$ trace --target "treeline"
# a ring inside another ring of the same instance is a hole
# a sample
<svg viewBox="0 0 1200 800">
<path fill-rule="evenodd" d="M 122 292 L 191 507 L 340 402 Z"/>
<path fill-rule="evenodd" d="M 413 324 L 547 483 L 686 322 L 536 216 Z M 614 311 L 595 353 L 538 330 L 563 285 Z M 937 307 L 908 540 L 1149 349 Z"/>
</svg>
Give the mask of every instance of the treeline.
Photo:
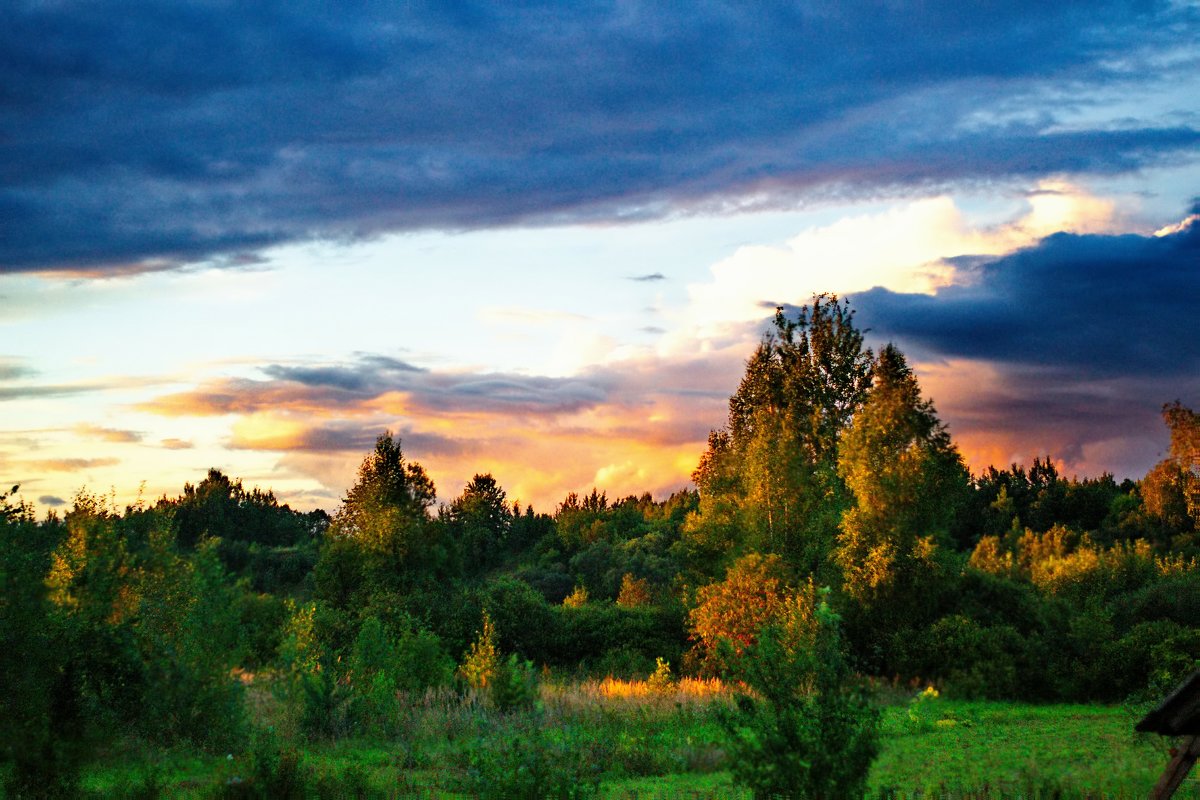
<svg viewBox="0 0 1200 800">
<path fill-rule="evenodd" d="M 826 586 L 858 671 L 885 679 L 933 681 L 962 696 L 1043 700 L 1109 701 L 1162 690 L 1200 659 L 1200 546 L 1200 416 L 1177 404 L 1165 408 L 1172 454 L 1139 482 L 1064 478 L 1048 459 L 971 476 L 903 355 L 892 345 L 871 353 L 844 302 L 822 296 L 792 319 L 779 312 L 730 401 L 728 423 L 713 433 L 694 476 L 696 488 L 656 502 L 649 494 L 610 500 L 602 490 L 564 498 L 551 515 L 512 503 L 491 475 L 477 475 L 453 502 L 436 507 L 433 481 L 390 434 L 380 437 L 335 515 L 297 512 L 215 470 L 176 497 L 118 510 L 83 492 L 65 515 L 36 520 L 30 508 L 4 495 L 0 563 L 4 613 L 0 625 L 0 684 L 7 695 L 2 750 L 20 786 L 43 782 L 106 730 L 223 748 L 246 732 L 242 674 L 270 675 L 298 733 L 314 737 L 347 735 L 386 725 L 388 707 L 407 694 L 465 679 L 461 663 L 490 630 L 489 646 L 525 661 L 579 674 L 646 675 L 663 659 L 678 673 L 717 674 L 802 592 Z"/>
</svg>

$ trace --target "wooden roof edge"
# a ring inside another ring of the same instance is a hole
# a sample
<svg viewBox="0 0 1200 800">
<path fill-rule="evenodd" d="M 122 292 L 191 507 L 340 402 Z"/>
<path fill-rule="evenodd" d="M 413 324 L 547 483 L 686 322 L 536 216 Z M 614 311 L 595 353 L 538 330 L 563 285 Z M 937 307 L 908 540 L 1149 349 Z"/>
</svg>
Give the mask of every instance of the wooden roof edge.
<svg viewBox="0 0 1200 800">
<path fill-rule="evenodd" d="M 1187 721 L 1175 719 L 1177 707 L 1185 705 L 1195 705 L 1200 698 L 1194 696 L 1200 694 L 1200 668 L 1183 681 L 1155 708 L 1146 714 L 1135 726 L 1135 731 L 1141 732 L 1158 733 L 1165 735 L 1179 735 L 1178 724 Z"/>
</svg>

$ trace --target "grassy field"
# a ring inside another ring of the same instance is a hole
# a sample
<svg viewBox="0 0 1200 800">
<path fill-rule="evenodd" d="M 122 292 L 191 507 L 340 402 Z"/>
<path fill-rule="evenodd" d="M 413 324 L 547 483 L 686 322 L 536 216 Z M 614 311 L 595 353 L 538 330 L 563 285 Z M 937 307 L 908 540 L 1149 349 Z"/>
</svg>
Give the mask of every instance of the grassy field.
<svg viewBox="0 0 1200 800">
<path fill-rule="evenodd" d="M 161 751 L 137 742 L 114 742 L 85 773 L 84 791 L 94 796 L 255 797 L 254 776 L 270 773 L 284 781 L 272 791 L 285 791 L 288 772 L 305 775 L 309 797 L 471 797 L 488 790 L 499 791 L 499 776 L 504 770 L 554 775 L 563 783 L 598 784 L 600 798 L 748 798 L 732 785 L 714 709 L 729 696 L 717 682 L 687 682 L 668 691 L 655 691 L 643 684 L 612 681 L 545 685 L 539 711 L 501 715 L 449 693 L 431 694 L 409 705 L 389 734 L 288 748 L 286 734 L 261 736 L 242 754 L 203 754 L 182 750 Z M 1145 797 L 1168 758 L 1167 743 L 1132 734 L 1135 711 L 1121 707 L 1028 705 L 954 701 L 931 696 L 915 701 L 894 693 L 883 711 L 881 754 L 870 775 L 870 797 Z M 1198 797 L 1197 780 L 1189 779 L 1177 797 Z"/>
</svg>

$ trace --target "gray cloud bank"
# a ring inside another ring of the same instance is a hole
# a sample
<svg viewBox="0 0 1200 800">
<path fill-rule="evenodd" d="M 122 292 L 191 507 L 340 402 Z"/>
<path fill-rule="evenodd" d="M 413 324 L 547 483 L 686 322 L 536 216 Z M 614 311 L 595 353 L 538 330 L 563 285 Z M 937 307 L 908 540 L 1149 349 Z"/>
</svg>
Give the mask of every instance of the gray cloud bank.
<svg viewBox="0 0 1200 800">
<path fill-rule="evenodd" d="M 229 262 L 266 245 L 315 237 L 350 238 L 397 230 L 624 218 L 813 190 L 871 192 L 908 185 L 1060 172 L 1119 172 L 1196 152 L 1200 135 L 1194 113 L 1083 123 L 1064 117 L 1121 92 L 1168 86 L 1175 75 L 1194 70 L 1199 11 L 1185 4 L 1101 2 L 966 4 L 945 2 L 906 7 L 848 3 L 807 9 L 791 3 L 703 4 L 682 8 L 646 3 L 388 5 L 302 2 L 253 4 L 14 2 L 0 16 L 0 271 L 151 269 L 222 255 Z M 1189 49 L 1193 57 L 1155 60 L 1155 54 Z"/>
</svg>

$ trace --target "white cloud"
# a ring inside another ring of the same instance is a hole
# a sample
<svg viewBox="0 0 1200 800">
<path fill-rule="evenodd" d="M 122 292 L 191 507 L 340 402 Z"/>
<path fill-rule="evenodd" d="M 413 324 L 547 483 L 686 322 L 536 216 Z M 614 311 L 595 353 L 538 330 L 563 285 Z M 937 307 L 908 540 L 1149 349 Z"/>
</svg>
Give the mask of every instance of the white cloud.
<svg viewBox="0 0 1200 800">
<path fill-rule="evenodd" d="M 688 338 L 708 339 L 727 334 L 732 326 L 769 317 L 772 304 L 801 304 L 822 291 L 844 295 L 880 286 L 899 292 L 930 294 L 955 280 L 955 269 L 945 260 L 964 255 L 998 255 L 1026 246 L 1051 233 L 1062 231 L 1085 233 L 1112 230 L 1115 204 L 1060 181 L 1045 181 L 1027 196 L 1024 211 L 1019 217 L 991 225 L 972 220 L 949 195 L 921 199 L 880 212 L 845 217 L 830 224 L 806 228 L 782 245 L 745 245 L 711 267 L 711 280 L 688 286 L 688 306 L 680 316 Z"/>
</svg>

